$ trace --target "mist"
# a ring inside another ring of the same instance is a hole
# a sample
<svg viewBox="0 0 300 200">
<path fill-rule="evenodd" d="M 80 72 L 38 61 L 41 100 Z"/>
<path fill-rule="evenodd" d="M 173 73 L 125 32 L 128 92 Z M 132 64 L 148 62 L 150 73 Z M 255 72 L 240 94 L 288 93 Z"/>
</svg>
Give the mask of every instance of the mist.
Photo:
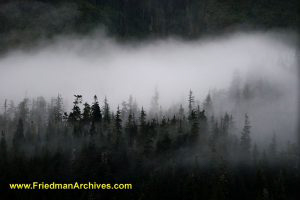
<svg viewBox="0 0 300 200">
<path fill-rule="evenodd" d="M 114 109 L 131 95 L 135 98 L 140 107 L 149 108 L 150 101 L 156 87 L 159 92 L 159 103 L 165 110 L 180 103 L 187 104 L 188 91 L 192 89 L 198 103 L 202 105 L 205 96 L 209 93 L 219 95 L 228 90 L 232 83 L 233 73 L 238 72 L 244 82 L 255 82 L 259 80 L 267 81 L 271 88 L 278 94 L 278 98 L 264 98 L 258 97 L 251 105 L 251 110 L 246 108 L 242 112 L 250 112 L 250 118 L 254 127 L 254 135 L 264 138 L 275 132 L 282 139 L 294 139 L 297 125 L 297 99 L 298 95 L 297 74 L 297 34 L 290 32 L 238 32 L 211 37 L 195 41 L 185 41 L 174 38 L 144 42 L 128 43 L 119 43 L 115 40 L 106 36 L 103 32 L 99 31 L 88 36 L 82 37 L 68 35 L 55 38 L 51 43 L 43 41 L 35 48 L 27 50 L 17 50 L 11 51 L 0 59 L 0 88 L 1 94 L 0 103 L 7 99 L 18 102 L 25 97 L 32 98 L 43 95 L 47 99 L 61 94 L 65 101 L 65 109 L 70 109 L 74 94 L 83 94 L 83 101 L 91 102 L 93 95 L 97 94 L 101 103 L 106 96 Z M 226 97 L 220 102 L 215 102 L 215 114 L 221 114 L 234 110 L 235 104 Z M 267 97 L 273 91 L 265 91 Z M 239 115 L 235 121 L 240 122 Z"/>
</svg>

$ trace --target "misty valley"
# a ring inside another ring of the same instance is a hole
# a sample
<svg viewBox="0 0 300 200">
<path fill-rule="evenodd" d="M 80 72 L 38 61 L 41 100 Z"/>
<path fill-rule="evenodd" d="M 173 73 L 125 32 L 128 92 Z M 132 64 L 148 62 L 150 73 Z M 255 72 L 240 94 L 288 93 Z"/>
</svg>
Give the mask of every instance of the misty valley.
<svg viewBox="0 0 300 200">
<path fill-rule="evenodd" d="M 25 0 L 0 0 L 0 200 L 66 199 L 93 200 L 104 199 L 125 200 L 300 200 L 300 120 L 299 16 L 300 0 L 262 0 L 242 1 L 234 0 Z"/>
<path fill-rule="evenodd" d="M 76 94 L 71 108 L 66 111 L 61 94 L 47 102 L 44 97 L 25 98 L 16 105 L 11 101 L 5 100 L 3 112 L 0 116 L 1 137 L 0 148 L 1 159 L 0 166 L 1 187 L 6 188 L 9 183 L 19 181 L 27 183 L 32 181 L 69 183 L 76 182 L 86 182 L 113 183 L 128 182 L 133 184 L 134 189 L 130 191 L 89 190 L 83 191 L 59 191 L 43 193 L 6 191 L 2 194 L 15 198 L 31 198 L 36 195 L 42 198 L 47 194 L 47 198 L 54 199 L 58 196 L 68 199 L 118 198 L 127 199 L 256 199 L 296 199 L 299 195 L 299 157 L 297 144 L 293 138 L 279 139 L 280 134 L 275 126 L 270 128 L 272 133 L 262 141 L 254 134 L 254 130 L 267 131 L 267 129 L 255 129 L 254 122 L 263 118 L 254 119 L 259 110 L 252 106 L 263 102 L 265 108 L 275 100 L 284 98 L 278 88 L 273 88 L 265 81 L 240 83 L 241 77 L 235 73 L 231 85 L 226 92 L 217 90 L 211 91 L 201 100 L 196 98 L 192 90 L 186 93 L 186 101 L 166 109 L 159 104 L 160 95 L 157 88 L 150 100 L 150 105 L 147 110 L 135 100 L 132 95 L 115 108 L 110 105 L 108 97 L 103 97 L 101 101 L 96 94 L 91 98 Z M 234 104 L 231 108 L 227 102 Z"/>
</svg>

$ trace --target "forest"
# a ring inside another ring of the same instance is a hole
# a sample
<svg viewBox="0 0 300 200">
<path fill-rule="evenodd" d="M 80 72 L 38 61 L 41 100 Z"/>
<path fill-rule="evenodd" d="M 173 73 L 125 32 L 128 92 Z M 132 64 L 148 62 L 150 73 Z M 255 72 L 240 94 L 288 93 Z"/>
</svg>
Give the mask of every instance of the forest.
<svg viewBox="0 0 300 200">
<path fill-rule="evenodd" d="M 257 0 L 247 1 L 229 0 L 225 1 L 219 0 L 166 0 L 162 1 L 156 0 L 78 0 L 71 1 L 67 0 L 28 0 L 24 1 L 16 0 L 2 0 L 0 3 L 0 51 L 5 52 L 14 48 L 23 48 L 34 47 L 41 40 L 50 39 L 58 35 L 67 34 L 75 34 L 84 35 L 98 28 L 104 28 L 108 35 L 116 37 L 121 41 L 128 41 L 137 39 L 166 38 L 170 36 L 175 36 L 187 39 L 192 39 L 199 38 L 206 35 L 212 35 L 234 30 L 238 29 L 253 30 L 286 29 L 297 30 L 299 22 L 299 10 L 300 6 L 298 0 Z"/>
<path fill-rule="evenodd" d="M 242 129 L 239 129 L 232 114 L 227 112 L 221 116 L 214 116 L 214 100 L 209 93 L 200 105 L 198 105 L 191 89 L 187 96 L 187 106 L 180 105 L 168 111 L 162 109 L 159 105 L 159 95 L 157 90 L 151 100 L 151 108 L 147 111 L 138 105 L 132 96 L 115 109 L 111 108 L 107 97 L 102 101 L 95 95 L 89 104 L 82 95 L 74 95 L 73 107 L 68 113 L 64 109 L 62 96 L 59 95 L 48 103 L 42 96 L 31 100 L 26 98 L 16 106 L 11 102 L 5 101 L 4 111 L 0 116 L 1 137 L 0 148 L 0 169 L 1 188 L 8 188 L 8 184 L 12 182 L 53 181 L 70 183 L 75 181 L 82 182 L 126 182 L 133 183 L 133 191 L 88 190 L 79 192 L 69 191 L 31 192 L 2 190 L 1 194 L 5 197 L 20 199 L 30 199 L 37 196 L 41 198 L 54 199 L 58 197 L 66 199 L 96 199 L 100 198 L 125 199 L 239 199 L 276 200 L 295 199 L 299 198 L 299 155 L 296 143 L 289 143 L 280 148 L 275 133 L 270 140 L 265 142 L 263 148 L 257 146 L 252 136 L 252 126 L 248 113 L 244 114 Z M 251 96 L 247 86 L 240 94 L 240 104 Z"/>
<path fill-rule="evenodd" d="M 0 199 L 71 199 L 92 200 L 97 199 L 216 200 L 299 200 L 300 194 L 299 56 L 299 26 L 300 0 L 255 0 L 249 1 L 225 0 L 20 0 L 0 0 Z M 99 190 L 95 189 L 79 190 L 14 190 L 9 188 L 11 183 L 99 183 L 107 184 L 132 183 L 132 190 Z"/>
</svg>

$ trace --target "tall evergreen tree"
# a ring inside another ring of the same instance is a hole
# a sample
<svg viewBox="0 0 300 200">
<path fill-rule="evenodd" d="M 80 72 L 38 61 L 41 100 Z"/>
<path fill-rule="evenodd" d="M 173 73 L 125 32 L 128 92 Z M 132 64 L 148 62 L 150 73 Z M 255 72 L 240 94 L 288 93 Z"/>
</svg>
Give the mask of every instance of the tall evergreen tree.
<svg viewBox="0 0 300 200">
<path fill-rule="evenodd" d="M 189 91 L 188 103 L 189 115 L 191 114 L 193 109 L 194 109 L 194 106 L 195 98 L 194 98 L 192 90 Z"/>
<path fill-rule="evenodd" d="M 192 110 L 190 115 L 189 117 L 190 127 L 191 125 L 191 130 L 190 141 L 194 143 L 197 142 L 197 139 L 199 135 L 199 122 L 197 116 L 197 112 L 194 110 Z"/>
<path fill-rule="evenodd" d="M 82 121 L 85 123 L 87 123 L 91 121 L 91 109 L 90 105 L 86 102 L 85 104 L 84 102 L 84 106 L 82 116 Z"/>
<path fill-rule="evenodd" d="M 143 106 L 140 114 L 140 125 L 141 129 L 147 128 L 146 127 L 146 123 L 147 125 L 146 118 L 146 113 L 143 108 Z"/>
<path fill-rule="evenodd" d="M 109 123 L 110 123 L 111 119 L 110 112 L 110 110 L 107 98 L 105 96 L 104 103 L 103 111 L 104 115 L 103 118 L 104 122 Z"/>
<path fill-rule="evenodd" d="M 73 103 L 73 106 L 72 111 L 69 115 L 69 121 L 73 122 L 77 122 L 81 120 L 82 118 L 81 110 L 79 106 L 82 102 L 82 95 L 74 95 L 75 99 Z"/>
<path fill-rule="evenodd" d="M 119 107 L 118 105 L 117 109 L 114 122 L 115 122 L 115 127 L 116 139 L 115 144 L 117 149 L 119 146 L 121 141 L 122 129 L 122 125 L 121 112 L 119 108 Z"/>
<path fill-rule="evenodd" d="M 56 99 L 55 98 L 54 113 L 54 120 L 56 123 L 61 122 L 62 122 L 63 116 L 63 102 L 62 98 L 60 94 L 59 93 Z"/>
<path fill-rule="evenodd" d="M 128 138 L 128 143 L 129 147 L 133 147 L 134 142 L 137 135 L 138 130 L 137 127 L 134 116 L 134 114 L 130 112 L 128 116 L 128 120 L 127 121 L 125 130 Z"/>
<path fill-rule="evenodd" d="M 29 100 L 28 98 L 24 98 L 23 101 L 20 102 L 18 106 L 18 114 L 19 118 L 22 118 L 23 122 L 23 123 L 27 121 L 29 112 L 28 104 Z"/>
<path fill-rule="evenodd" d="M 251 145 L 250 128 L 251 128 L 248 116 L 249 115 L 245 114 L 245 118 L 243 130 L 241 134 L 241 138 L 240 143 L 242 152 L 244 156 L 248 156 L 250 155 Z"/>
<path fill-rule="evenodd" d="M 94 97 L 94 101 L 91 107 L 91 115 L 92 121 L 96 122 L 97 123 L 101 122 L 102 120 L 102 115 L 98 100 L 97 96 L 95 94 Z"/>
</svg>

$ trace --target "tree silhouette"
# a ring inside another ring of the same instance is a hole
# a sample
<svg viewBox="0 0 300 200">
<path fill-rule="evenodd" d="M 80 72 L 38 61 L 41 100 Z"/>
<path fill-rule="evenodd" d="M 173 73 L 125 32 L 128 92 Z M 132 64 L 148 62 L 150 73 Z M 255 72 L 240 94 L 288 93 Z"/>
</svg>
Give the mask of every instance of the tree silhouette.
<svg viewBox="0 0 300 200">
<path fill-rule="evenodd" d="M 92 121 L 96 122 L 97 123 L 101 122 L 102 118 L 102 115 L 98 100 L 97 96 L 95 94 L 94 97 L 94 101 L 91 107 L 91 115 Z"/>
<path fill-rule="evenodd" d="M 241 148 L 243 155 L 247 158 L 249 158 L 251 148 L 251 144 L 250 129 L 251 128 L 250 123 L 248 117 L 247 113 L 246 115 L 245 113 L 245 118 L 243 130 L 241 134 L 241 138 L 240 142 Z"/>
</svg>

